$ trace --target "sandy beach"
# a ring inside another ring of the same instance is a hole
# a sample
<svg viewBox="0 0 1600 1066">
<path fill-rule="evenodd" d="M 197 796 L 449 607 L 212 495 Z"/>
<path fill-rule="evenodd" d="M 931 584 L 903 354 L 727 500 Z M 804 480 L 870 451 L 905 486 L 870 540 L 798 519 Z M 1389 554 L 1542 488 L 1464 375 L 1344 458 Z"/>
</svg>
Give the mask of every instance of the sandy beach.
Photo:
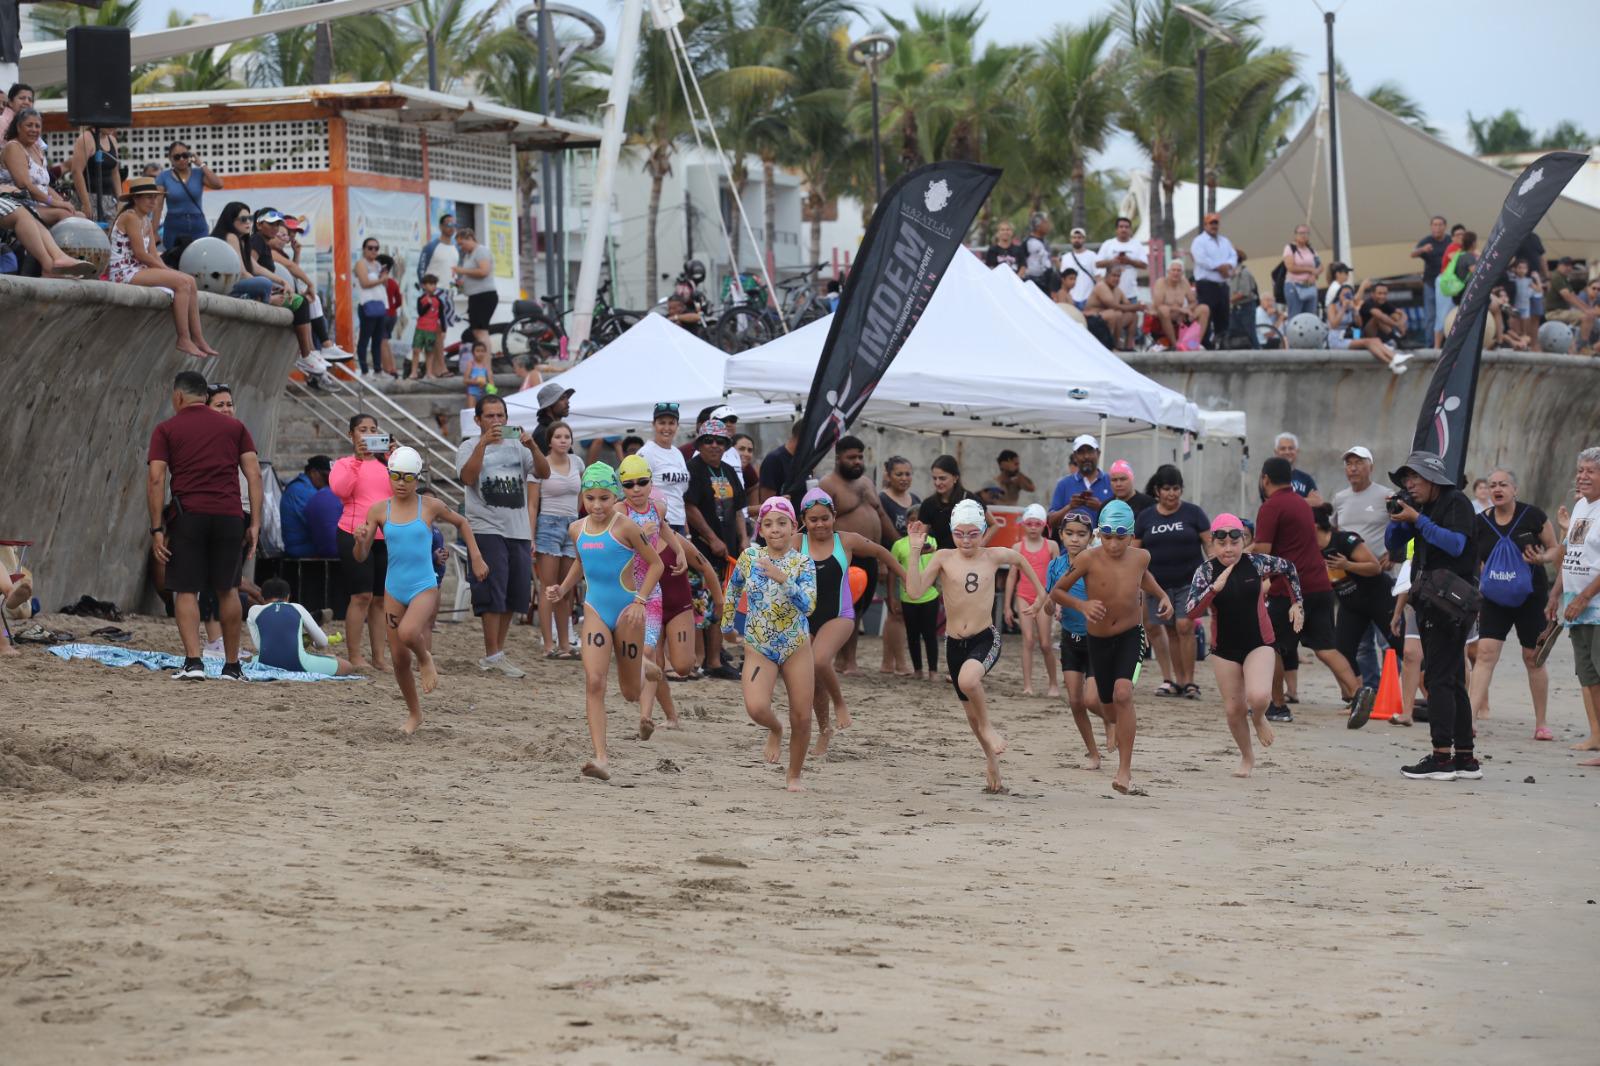
<svg viewBox="0 0 1600 1066">
<path fill-rule="evenodd" d="M 416 739 L 400 737 L 404 712 L 390 678 L 340 684 L 179 684 L 158 673 L 58 661 L 36 649 L 1 664 L 0 1024 L 7 1063 L 1008 1063 L 1022 1060 L 1131 1063 L 1592 1063 L 1599 1034 L 1593 956 L 1600 930 L 1600 772 L 1575 766 L 1583 716 L 1566 645 L 1552 659 L 1552 743 L 1534 743 L 1521 664 L 1503 662 L 1494 686 L 1495 716 L 1481 726 L 1482 782 L 1408 783 L 1396 768 L 1426 748 L 1426 727 L 1346 729 L 1324 670 L 1303 670 L 1303 702 L 1248 781 L 1230 777 L 1237 759 L 1216 703 L 1153 699 L 1154 678 L 1143 679 L 1135 776 L 1149 797 L 1116 797 L 1109 770 L 1082 771 L 1080 742 L 1063 703 L 1021 696 L 1017 637 L 991 679 L 1010 796 L 983 796 L 982 759 L 947 686 L 879 677 L 877 642 L 862 645 L 871 675 L 845 681 L 857 724 L 808 767 L 809 795 L 787 795 L 731 682 L 674 686 L 685 725 L 642 743 L 612 684 L 612 782 L 580 779 L 587 749 L 579 665 L 540 661 L 526 629 L 510 641 L 526 682 L 479 674 L 476 627 L 444 625 L 437 641 L 444 678 Z M 177 648 L 170 622 L 137 619 L 133 647 Z M 46 617 L 47 626 L 84 629 L 83 620 Z"/>
</svg>

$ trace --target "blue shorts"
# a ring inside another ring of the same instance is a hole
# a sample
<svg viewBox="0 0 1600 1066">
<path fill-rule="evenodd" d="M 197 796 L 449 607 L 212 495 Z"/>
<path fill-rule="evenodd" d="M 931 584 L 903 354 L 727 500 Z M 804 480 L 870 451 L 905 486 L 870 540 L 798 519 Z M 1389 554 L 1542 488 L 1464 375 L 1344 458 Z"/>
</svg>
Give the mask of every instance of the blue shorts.
<svg viewBox="0 0 1600 1066">
<path fill-rule="evenodd" d="M 480 552 L 488 568 L 488 574 L 482 582 L 468 574 L 473 612 L 477 617 L 486 614 L 524 613 L 530 609 L 532 585 L 532 560 L 529 541 L 506 538 L 496 534 L 480 533 L 476 537 Z"/>
<path fill-rule="evenodd" d="M 554 515 L 542 513 L 538 517 L 535 543 L 537 552 L 542 555 L 576 558 L 576 545 L 570 534 L 571 524 L 578 520 L 576 515 Z"/>
</svg>

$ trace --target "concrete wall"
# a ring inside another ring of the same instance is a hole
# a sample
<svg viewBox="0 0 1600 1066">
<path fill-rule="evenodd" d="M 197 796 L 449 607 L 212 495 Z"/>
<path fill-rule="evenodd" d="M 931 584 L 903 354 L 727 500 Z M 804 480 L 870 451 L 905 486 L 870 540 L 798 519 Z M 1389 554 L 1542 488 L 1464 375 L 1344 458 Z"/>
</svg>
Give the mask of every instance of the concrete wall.
<svg viewBox="0 0 1600 1066">
<path fill-rule="evenodd" d="M 153 426 L 171 414 L 171 379 L 182 369 L 199 369 L 211 382 L 227 382 L 263 458 L 272 458 L 284 382 L 297 353 L 288 311 L 249 301 L 202 294 L 202 318 L 208 342 L 225 354 L 204 363 L 176 352 L 169 297 L 160 291 L 100 282 L 66 282 L 0 276 L 0 322 L 4 323 L 6 417 L 0 424 L 0 537 L 35 541 L 28 557 L 43 605 L 50 611 L 86 593 L 128 609 L 147 600 L 149 544 L 145 491 L 147 447 Z"/>
</svg>

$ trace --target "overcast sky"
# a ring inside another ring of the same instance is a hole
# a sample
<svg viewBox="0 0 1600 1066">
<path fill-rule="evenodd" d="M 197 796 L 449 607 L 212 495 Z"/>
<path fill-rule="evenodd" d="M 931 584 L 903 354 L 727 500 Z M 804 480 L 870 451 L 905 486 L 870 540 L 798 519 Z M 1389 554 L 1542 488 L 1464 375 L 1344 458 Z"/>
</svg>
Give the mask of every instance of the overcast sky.
<svg viewBox="0 0 1600 1066">
<path fill-rule="evenodd" d="M 1396 80 L 1420 103 L 1433 123 L 1455 147 L 1468 148 L 1466 115 L 1485 116 L 1509 107 L 1520 110 L 1526 124 L 1541 132 L 1566 117 L 1595 132 L 1585 97 L 1577 88 L 1590 68 L 1600 28 L 1600 8 L 1585 0 L 1563 7 L 1565 23 L 1542 8 L 1526 9 L 1495 0 L 1454 0 L 1449 4 L 1387 0 L 1273 0 L 1255 5 L 1265 14 L 1264 35 L 1268 43 L 1292 46 L 1302 57 L 1302 70 L 1308 77 L 1325 67 L 1325 36 L 1319 4 L 1337 11 L 1337 54 L 1360 92 L 1383 80 Z M 1051 13 L 1065 6 L 1028 0 L 986 0 L 985 39 L 1008 43 L 1036 40 L 1062 19 Z M 163 26 L 170 7 L 187 12 L 208 9 L 218 19 L 250 14 L 251 0 L 210 0 L 206 3 L 176 4 L 147 0 L 142 29 Z M 1143 165 L 1138 150 L 1123 138 L 1097 165 L 1121 169 Z M 601 14 L 614 34 L 621 7 L 620 0 L 565 0 Z M 910 18 L 916 0 L 882 0 L 871 8 Z M 926 6 L 957 7 L 959 0 L 920 0 Z M 1069 6 L 1082 11 L 1106 10 L 1079 0 Z M 1555 32 L 1559 24 L 1571 32 Z"/>
</svg>

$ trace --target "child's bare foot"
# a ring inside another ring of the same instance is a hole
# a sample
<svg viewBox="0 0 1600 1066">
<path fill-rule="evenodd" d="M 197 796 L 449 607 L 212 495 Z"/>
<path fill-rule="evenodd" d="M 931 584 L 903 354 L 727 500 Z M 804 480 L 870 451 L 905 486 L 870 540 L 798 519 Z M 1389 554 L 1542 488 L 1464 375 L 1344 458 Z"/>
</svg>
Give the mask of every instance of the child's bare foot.
<svg viewBox="0 0 1600 1066">
<path fill-rule="evenodd" d="M 1233 776 L 1237 778 L 1247 778 L 1251 776 L 1254 764 L 1253 756 L 1242 756 L 1240 766 L 1233 772 Z"/>
<path fill-rule="evenodd" d="M 419 671 L 421 683 L 421 689 L 423 693 L 432 693 L 438 686 L 438 672 L 431 653 L 424 651 L 419 655 Z"/>
<path fill-rule="evenodd" d="M 851 664 L 838 672 L 842 676 L 860 676 L 862 672 L 856 664 Z"/>
<path fill-rule="evenodd" d="M 581 769 L 582 775 L 604 781 L 609 781 L 610 775 L 606 760 L 597 759 L 586 762 Z"/>
<path fill-rule="evenodd" d="M 925 679 L 923 671 L 917 670 L 911 674 L 914 680 L 921 681 Z"/>
<path fill-rule="evenodd" d="M 803 793 L 807 791 L 805 786 L 798 777 L 786 778 L 786 787 L 788 792 L 795 793 Z"/>
<path fill-rule="evenodd" d="M 209 356 L 214 357 L 221 356 L 220 352 L 203 340 L 195 342 L 199 348 Z"/>
<path fill-rule="evenodd" d="M 20 650 L 8 643 L 0 646 L 0 656 L 13 657 L 21 655 Z"/>
<path fill-rule="evenodd" d="M 895 671 L 895 676 L 905 678 L 913 677 L 913 671 L 909 670 Z M 921 675 L 915 675 L 919 677 Z"/>
<path fill-rule="evenodd" d="M 1600 737 L 1591 736 L 1570 746 L 1570 750 L 1581 751 L 1600 751 Z"/>
<path fill-rule="evenodd" d="M 1275 733 L 1263 714 L 1253 715 L 1252 718 L 1257 738 L 1263 746 L 1269 747 L 1274 743 Z"/>
<path fill-rule="evenodd" d="M 1021 691 L 1021 695 L 1026 696 L 1032 696 L 1036 694 L 1031 687 L 1024 687 Z"/>
<path fill-rule="evenodd" d="M 1059 686 L 1053 685 L 1047 690 L 1047 697 L 1054 699 L 1059 699 L 1061 695 L 1061 691 Z"/>
<path fill-rule="evenodd" d="M 674 730 L 680 730 L 682 727 L 681 719 L 675 715 L 669 715 L 662 727 Z"/>
<path fill-rule="evenodd" d="M 643 741 L 648 741 L 655 730 L 655 726 L 652 720 L 648 718 L 642 718 L 639 723 L 639 738 Z"/>
<path fill-rule="evenodd" d="M 410 713 L 402 731 L 406 736 L 410 736 L 414 734 L 420 726 L 422 722 L 422 716 L 420 712 Z"/>
<path fill-rule="evenodd" d="M 818 728 L 816 740 L 810 752 L 811 756 L 821 756 L 827 754 L 834 732 L 833 728 Z"/>
<path fill-rule="evenodd" d="M 775 764 L 780 760 L 782 740 L 782 728 L 769 731 L 769 735 L 764 748 L 764 758 L 767 763 Z"/>
<path fill-rule="evenodd" d="M 1113 789 L 1121 794 L 1133 796 L 1144 796 L 1148 794 L 1143 789 L 1131 783 L 1131 776 L 1125 777 L 1119 773 L 1112 782 Z"/>
<path fill-rule="evenodd" d="M 182 354 L 193 357 L 200 358 L 208 358 L 209 354 L 191 342 L 178 341 L 175 348 Z"/>
<path fill-rule="evenodd" d="M 846 706 L 841 702 L 838 707 L 836 716 L 837 720 L 837 730 L 842 731 L 847 730 L 851 725 L 853 720 Z"/>
<path fill-rule="evenodd" d="M 985 773 L 986 779 L 985 793 L 994 795 L 1007 794 L 1009 790 L 1003 785 L 997 760 L 990 756 L 986 761 L 986 769 Z"/>
<path fill-rule="evenodd" d="M 1600 767 L 1600 757 L 1587 760 L 1581 761 L 1576 765 L 1586 767 Z"/>
<path fill-rule="evenodd" d="M 1088 770 L 1099 770 L 1102 764 L 1099 752 L 1090 752 L 1081 768 Z"/>
<path fill-rule="evenodd" d="M 1003 736 L 996 730 L 990 728 L 987 732 L 986 738 L 991 748 L 996 756 L 1004 753 L 1008 748 L 1007 742 Z"/>
</svg>

